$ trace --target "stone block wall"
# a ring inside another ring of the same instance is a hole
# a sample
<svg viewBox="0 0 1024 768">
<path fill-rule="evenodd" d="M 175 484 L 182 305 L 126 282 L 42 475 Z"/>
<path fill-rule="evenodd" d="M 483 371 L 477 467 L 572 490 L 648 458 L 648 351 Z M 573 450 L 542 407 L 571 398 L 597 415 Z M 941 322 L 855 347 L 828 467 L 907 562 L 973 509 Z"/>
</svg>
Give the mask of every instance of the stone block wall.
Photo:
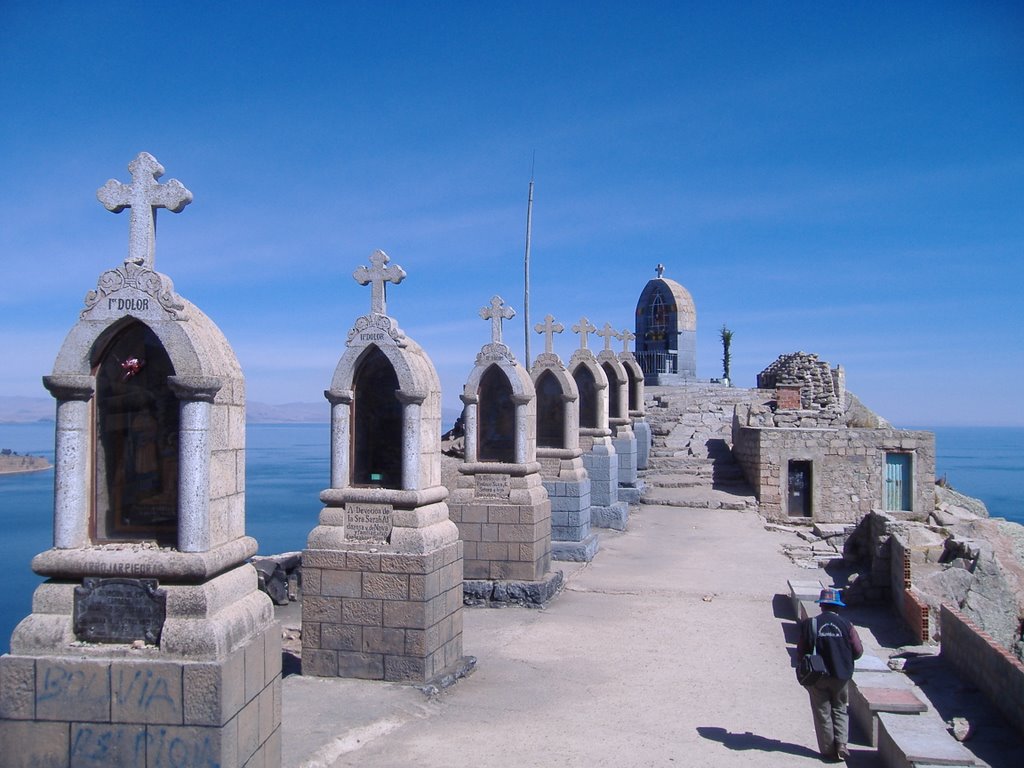
<svg viewBox="0 0 1024 768">
<path fill-rule="evenodd" d="M 963 679 L 977 686 L 1019 733 L 1024 734 L 1024 664 L 974 624 L 952 605 L 942 605 L 940 616 L 941 642 L 941 657 L 952 665 Z"/>
<path fill-rule="evenodd" d="M 462 656 L 462 602 L 463 598 L 462 541 L 457 541 L 426 554 L 359 551 L 306 550 L 303 555 L 303 674 L 328 677 L 348 677 L 404 682 L 426 682 L 458 663 Z"/>
<path fill-rule="evenodd" d="M 934 506 L 933 497 L 935 459 L 934 435 L 928 432 L 886 429 L 752 427 L 743 425 L 738 417 L 733 422 L 733 454 L 755 492 L 763 514 L 770 520 L 786 521 L 791 519 L 786 508 L 789 461 L 809 461 L 812 466 L 812 521 L 824 523 L 843 523 L 858 522 L 872 510 L 884 507 L 885 453 L 890 452 L 912 453 L 913 479 L 913 514 L 925 519 Z"/>
<path fill-rule="evenodd" d="M 220 661 L 188 662 L 146 658 L 148 651 L 118 647 L 119 656 L 0 656 L 0 754 L 3 764 L 12 768 L 48 765 L 92 767 L 178 765 L 205 768 L 251 765 L 281 765 L 281 638 L 278 626 L 274 625 Z"/>
</svg>

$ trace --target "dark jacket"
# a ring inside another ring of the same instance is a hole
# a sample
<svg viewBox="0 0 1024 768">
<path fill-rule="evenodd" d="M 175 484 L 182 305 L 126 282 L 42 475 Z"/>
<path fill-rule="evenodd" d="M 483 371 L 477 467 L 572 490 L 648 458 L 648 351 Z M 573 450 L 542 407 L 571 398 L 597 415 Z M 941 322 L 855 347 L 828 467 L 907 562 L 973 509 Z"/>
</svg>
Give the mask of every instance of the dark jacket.
<svg viewBox="0 0 1024 768">
<path fill-rule="evenodd" d="M 823 657 L 830 676 L 842 680 L 852 679 L 854 668 L 854 660 L 860 658 L 863 653 L 863 646 L 855 628 L 848 620 L 827 608 L 823 608 L 822 613 L 815 618 L 817 625 L 817 636 L 816 645 L 817 653 Z M 811 651 L 812 619 L 807 619 L 800 623 L 800 635 L 797 648 L 798 660 Z"/>
</svg>

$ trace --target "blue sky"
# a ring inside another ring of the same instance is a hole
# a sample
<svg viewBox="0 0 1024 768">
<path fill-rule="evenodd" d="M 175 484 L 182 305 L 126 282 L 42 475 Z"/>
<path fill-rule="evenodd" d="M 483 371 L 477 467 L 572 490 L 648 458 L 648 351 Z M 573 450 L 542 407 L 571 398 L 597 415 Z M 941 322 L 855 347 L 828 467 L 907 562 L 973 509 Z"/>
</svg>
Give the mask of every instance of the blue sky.
<svg viewBox="0 0 1024 768">
<path fill-rule="evenodd" d="M 190 3 L 45 3 L 3 0 L 0 17 L 0 394 L 46 396 L 40 382 L 100 272 L 120 264 L 127 252 L 128 214 L 112 215 L 94 195 L 109 177 L 128 181 L 127 163 L 141 150 L 150 152 L 195 195 L 183 213 L 160 212 L 155 266 L 222 328 L 242 362 L 251 400 L 321 402 L 353 319 L 369 310 L 370 293 L 350 276 L 379 247 L 409 274 L 389 295 L 389 312 L 430 354 L 441 376 L 445 406 L 453 407 L 489 330 L 476 312 L 498 293 L 521 313 L 506 325 L 506 341 L 522 356 L 522 278 L 527 187 L 535 153 L 531 323 L 551 313 L 568 327 L 585 314 L 594 324 L 631 328 L 637 297 L 659 262 L 694 295 L 698 312 L 698 375 L 721 375 L 720 325 L 733 329 L 733 379 L 744 387 L 781 353 L 803 350 L 846 368 L 849 389 L 897 425 L 1024 424 L 1019 392 L 1024 376 L 1024 311 L 1024 7 L 1019 3 Z M 578 339 L 567 330 L 555 349 L 567 360 Z"/>
</svg>

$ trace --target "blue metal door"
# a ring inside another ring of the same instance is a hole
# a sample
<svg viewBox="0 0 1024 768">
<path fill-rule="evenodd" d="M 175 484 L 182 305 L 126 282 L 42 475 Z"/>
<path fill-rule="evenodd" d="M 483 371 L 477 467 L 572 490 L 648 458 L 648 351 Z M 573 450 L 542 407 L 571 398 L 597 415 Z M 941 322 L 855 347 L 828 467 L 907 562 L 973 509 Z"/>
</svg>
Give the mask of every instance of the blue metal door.
<svg viewBox="0 0 1024 768">
<path fill-rule="evenodd" d="M 912 476 L 911 453 L 887 453 L 885 471 L 885 509 L 891 511 L 912 511 Z"/>
</svg>

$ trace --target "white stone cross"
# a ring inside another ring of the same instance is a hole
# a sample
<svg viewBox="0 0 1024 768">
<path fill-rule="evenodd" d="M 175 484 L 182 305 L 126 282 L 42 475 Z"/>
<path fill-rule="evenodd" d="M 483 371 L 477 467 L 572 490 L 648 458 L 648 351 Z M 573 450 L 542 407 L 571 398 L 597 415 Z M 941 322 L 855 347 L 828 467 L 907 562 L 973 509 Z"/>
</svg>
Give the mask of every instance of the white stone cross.
<svg viewBox="0 0 1024 768">
<path fill-rule="evenodd" d="M 623 354 L 630 354 L 629 345 L 631 340 L 635 339 L 635 334 L 628 329 L 623 329 L 620 333 L 619 337 L 623 344 L 623 348 L 622 350 Z"/>
<path fill-rule="evenodd" d="M 155 267 L 156 208 L 164 208 L 177 213 L 193 200 L 192 193 L 174 178 L 163 185 L 156 182 L 164 173 L 164 167 L 149 153 L 141 152 L 128 166 L 132 179 L 131 184 L 125 184 L 113 179 L 108 180 L 104 186 L 97 190 L 97 198 L 110 212 L 119 213 L 126 207 L 131 207 L 128 261 L 150 269 Z"/>
<path fill-rule="evenodd" d="M 545 353 L 549 354 L 553 354 L 553 334 L 564 332 L 564 327 L 561 323 L 555 322 L 553 316 L 549 314 L 545 317 L 544 323 L 538 323 L 535 327 L 536 332 L 540 333 L 545 335 Z"/>
<path fill-rule="evenodd" d="M 616 332 L 610 324 L 606 322 L 602 330 L 596 333 L 597 336 L 604 338 L 604 351 L 611 351 L 611 345 L 612 339 L 621 339 L 620 335 Z"/>
<path fill-rule="evenodd" d="M 499 344 L 503 343 L 502 338 L 502 319 L 510 319 L 516 316 L 515 310 L 509 306 L 505 306 L 503 300 L 500 296 L 494 295 L 490 301 L 489 306 L 481 308 L 479 312 L 481 319 L 490 320 L 492 324 L 492 343 Z"/>
<path fill-rule="evenodd" d="M 665 268 L 663 264 L 659 263 L 656 267 L 656 273 L 658 278 L 660 278 L 664 275 Z"/>
<path fill-rule="evenodd" d="M 572 331 L 575 333 L 580 334 L 580 349 L 588 349 L 588 334 L 596 331 L 596 328 L 585 316 L 581 318 L 579 323 L 572 326 Z"/>
<path fill-rule="evenodd" d="M 353 273 L 354 279 L 361 285 L 372 284 L 371 293 L 371 314 L 377 314 L 386 315 L 386 283 L 390 282 L 398 285 L 407 275 L 399 265 L 389 265 L 390 258 L 386 253 L 378 249 L 371 254 L 369 268 L 361 264 Z"/>
</svg>

